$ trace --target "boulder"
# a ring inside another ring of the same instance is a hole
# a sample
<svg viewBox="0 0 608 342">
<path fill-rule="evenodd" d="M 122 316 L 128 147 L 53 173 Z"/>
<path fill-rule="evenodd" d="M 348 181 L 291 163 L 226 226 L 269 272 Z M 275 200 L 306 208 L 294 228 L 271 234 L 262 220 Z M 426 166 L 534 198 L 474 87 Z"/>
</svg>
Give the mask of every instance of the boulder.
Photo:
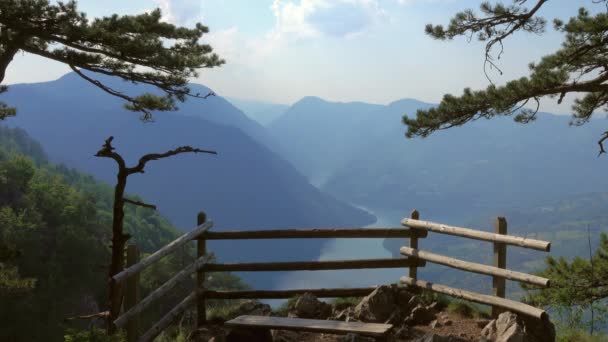
<svg viewBox="0 0 608 342">
<path fill-rule="evenodd" d="M 362 321 L 369 322 L 382 323 L 386 321 L 397 307 L 396 304 L 397 300 L 394 289 L 390 286 L 380 286 L 367 296 L 363 298 L 361 302 L 354 308 L 354 317 Z"/>
<path fill-rule="evenodd" d="M 298 298 L 288 316 L 291 317 L 307 318 L 312 319 L 327 319 L 331 314 L 331 305 L 324 302 L 318 300 L 317 297 L 310 293 L 306 293 Z"/>
<path fill-rule="evenodd" d="M 484 327 L 481 333 L 482 338 L 498 342 L 555 342 L 555 329 L 552 323 L 547 320 L 541 320 L 525 317 L 520 317 L 513 313 L 509 312 L 504 312 L 499 315 L 497 319 L 490 322 Z"/>
<path fill-rule="evenodd" d="M 554 342 L 556 338 L 555 325 L 547 319 L 538 319 L 531 317 L 521 317 L 521 320 L 524 326 L 524 330 L 528 339 L 533 342 Z"/>
<path fill-rule="evenodd" d="M 431 322 L 436 319 L 436 315 L 434 311 L 423 305 L 418 305 L 411 311 L 410 315 L 405 318 L 404 323 L 408 325 L 425 325 Z"/>
<path fill-rule="evenodd" d="M 250 300 L 243 303 L 237 307 L 231 315 L 231 319 L 243 315 L 269 316 L 270 316 L 272 312 L 272 308 L 267 304 L 262 303 L 254 300 Z"/>
</svg>

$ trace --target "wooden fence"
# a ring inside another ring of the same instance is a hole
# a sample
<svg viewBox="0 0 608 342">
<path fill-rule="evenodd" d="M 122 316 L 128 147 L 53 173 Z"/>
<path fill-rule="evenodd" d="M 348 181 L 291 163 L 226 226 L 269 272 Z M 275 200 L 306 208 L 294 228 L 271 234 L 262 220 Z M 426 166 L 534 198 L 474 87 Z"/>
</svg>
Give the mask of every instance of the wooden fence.
<svg viewBox="0 0 608 342">
<path fill-rule="evenodd" d="M 542 319 L 547 319 L 547 314 L 544 310 L 519 302 L 505 299 L 505 280 L 508 279 L 544 287 L 550 287 L 550 280 L 545 278 L 506 269 L 507 251 L 507 244 L 546 252 L 550 252 L 550 242 L 543 241 L 507 235 L 507 220 L 503 217 L 497 217 L 495 224 L 495 233 L 487 232 L 466 228 L 419 220 L 419 212 L 414 210 L 410 217 L 402 220 L 402 225 L 416 230 L 427 231 L 479 240 L 492 242 L 494 250 L 494 265 L 490 266 L 466 261 L 424 251 L 418 249 L 418 244 L 414 239 L 410 240 L 410 246 L 399 248 L 402 255 L 470 272 L 488 275 L 492 276 L 493 284 L 493 295 L 487 295 L 449 287 L 444 285 L 436 284 L 417 279 L 417 275 L 415 270 L 410 269 L 409 277 L 401 277 L 400 283 L 415 286 L 459 298 L 492 306 L 492 316 L 495 317 L 505 309 Z"/>
<path fill-rule="evenodd" d="M 399 279 L 402 283 L 481 303 L 492 305 L 494 316 L 503 308 L 541 318 L 547 316 L 544 311 L 525 304 L 505 299 L 505 278 L 549 287 L 549 280 L 532 275 L 506 270 L 506 244 L 549 251 L 550 243 L 506 235 L 506 221 L 499 217 L 496 234 L 464 228 L 455 227 L 419 220 L 419 212 L 413 211 L 409 219 L 403 219 L 402 225 L 409 228 L 336 228 L 209 232 L 213 224 L 207 220 L 204 213 L 199 213 L 196 228 L 180 237 L 143 260 L 139 261 L 137 247 L 129 246 L 127 252 L 127 269 L 112 277 L 112 281 L 126 282 L 124 313 L 113 322 L 117 327 L 126 329 L 128 341 L 151 341 L 187 309 L 196 304 L 197 328 L 206 325 L 206 299 L 285 299 L 308 292 L 322 298 L 335 297 L 366 296 L 377 287 L 279 290 L 218 291 L 205 288 L 206 273 L 214 272 L 305 271 L 388 268 L 409 268 L 409 276 Z M 207 240 L 295 239 L 296 238 L 398 238 L 409 239 L 409 247 L 403 247 L 400 251 L 406 258 L 366 259 L 344 260 L 253 263 L 210 263 L 206 245 Z M 427 237 L 427 231 L 435 232 L 494 242 L 495 267 L 472 263 L 418 250 L 418 240 Z M 425 266 L 427 261 L 477 273 L 492 275 L 494 280 L 494 296 L 484 295 L 417 280 L 417 268 Z M 143 269 L 193 240 L 197 240 L 197 260 L 141 300 L 138 292 L 139 274 Z M 139 337 L 138 317 L 152 303 L 165 295 L 178 284 L 190 278 L 195 272 L 197 288 Z"/>
</svg>

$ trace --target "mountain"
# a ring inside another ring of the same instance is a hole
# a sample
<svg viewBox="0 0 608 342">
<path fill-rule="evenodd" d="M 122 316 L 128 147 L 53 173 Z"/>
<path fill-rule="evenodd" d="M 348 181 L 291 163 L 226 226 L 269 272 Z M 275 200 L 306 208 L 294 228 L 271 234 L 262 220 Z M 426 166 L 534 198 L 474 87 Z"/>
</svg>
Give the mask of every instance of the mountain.
<svg viewBox="0 0 608 342">
<path fill-rule="evenodd" d="M 428 108 L 433 105 L 409 99 L 400 100 L 385 106 L 362 103 L 334 103 L 315 98 L 304 98 L 269 127 L 273 136 L 285 149 L 283 153 L 312 181 L 335 197 L 372 209 L 408 211 L 413 208 L 448 216 L 470 216 L 487 209 L 507 208 L 526 203 L 532 204 L 575 194 L 589 192 L 608 187 L 605 169 L 608 164 L 608 158 L 597 158 L 597 140 L 608 125 L 608 120 L 596 119 L 581 127 L 569 127 L 569 117 L 539 112 L 537 121 L 526 125 L 516 124 L 508 117 L 476 121 L 463 126 L 437 132 L 427 138 L 404 139 L 406 127 L 400 122 L 404 114 L 413 116 L 418 108 Z"/>
<path fill-rule="evenodd" d="M 182 155 L 149 163 L 145 174 L 130 176 L 127 192 L 139 194 L 158 207 L 160 212 L 180 229 L 189 230 L 195 226 L 197 211 L 204 210 L 215 223 L 214 230 L 311 227 L 363 226 L 374 222 L 374 217 L 316 189 L 288 163 L 255 139 L 255 134 L 248 129 L 258 126 L 221 98 L 211 98 L 207 101 L 191 99 L 176 113 L 159 113 L 154 116 L 155 123 L 142 123 L 136 114 L 123 110 L 121 101 L 104 93 L 71 73 L 55 81 L 42 83 L 13 85 L 1 100 L 18 107 L 18 116 L 5 121 L 8 125 L 24 128 L 32 137 L 41 142 L 52 161 L 62 163 L 88 173 L 110 184 L 115 182 L 116 166 L 112 160 L 93 157 L 108 136 L 115 136 L 113 144 L 131 166 L 144 154 L 163 152 L 178 146 L 187 145 L 218 151 L 219 156 L 201 155 Z M 258 241 L 210 242 L 209 247 L 222 260 L 305 260 L 317 258 L 322 245 L 321 241 L 301 241 L 291 240 L 279 243 L 275 241 Z M 272 277 L 250 276 L 244 278 L 254 285 L 272 286 Z M 127 92 L 138 92 L 131 84 L 110 80 L 104 80 L 108 85 Z"/>
<path fill-rule="evenodd" d="M 286 110 L 290 107 L 289 105 L 272 103 L 268 102 L 233 98 L 226 98 L 229 102 L 242 111 L 251 119 L 264 126 L 268 126 L 272 122 L 284 114 Z"/>
<path fill-rule="evenodd" d="M 359 102 L 345 103 L 335 103 L 326 101 L 316 97 L 306 97 L 291 106 L 281 117 L 270 124 L 268 128 L 272 136 L 281 146 L 283 156 L 294 164 L 298 170 L 305 174 L 314 185 L 322 185 L 338 168 L 354 158 L 362 147 L 366 145 L 369 137 L 363 128 L 376 119 L 383 106 Z"/>
</svg>

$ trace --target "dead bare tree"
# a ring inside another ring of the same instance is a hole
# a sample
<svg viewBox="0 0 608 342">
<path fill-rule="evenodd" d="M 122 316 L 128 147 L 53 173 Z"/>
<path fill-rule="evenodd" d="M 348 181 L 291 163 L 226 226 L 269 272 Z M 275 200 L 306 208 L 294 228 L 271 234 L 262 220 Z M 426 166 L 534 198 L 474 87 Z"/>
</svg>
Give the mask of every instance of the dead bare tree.
<svg viewBox="0 0 608 342">
<path fill-rule="evenodd" d="M 128 176 L 137 173 L 144 173 L 144 169 L 147 162 L 161 159 L 184 153 L 200 153 L 217 154 L 217 152 L 195 148 L 188 146 L 184 146 L 159 154 L 154 153 L 142 156 L 134 167 L 127 167 L 125 162 L 121 155 L 115 152 L 115 148 L 111 145 L 113 138 L 111 135 L 105 142 L 101 148 L 95 155 L 97 157 L 112 158 L 118 165 L 117 181 L 115 188 L 113 210 L 112 235 L 112 245 L 111 262 L 109 270 L 109 298 L 108 333 L 113 334 L 116 329 L 113 323 L 120 313 L 120 309 L 122 304 L 122 284 L 111 281 L 111 277 L 121 272 L 124 268 L 124 253 L 126 243 L 131 236 L 125 233 L 123 228 L 124 212 L 124 204 L 127 203 L 153 209 L 157 208 L 153 205 L 124 198 L 124 195 Z"/>
</svg>

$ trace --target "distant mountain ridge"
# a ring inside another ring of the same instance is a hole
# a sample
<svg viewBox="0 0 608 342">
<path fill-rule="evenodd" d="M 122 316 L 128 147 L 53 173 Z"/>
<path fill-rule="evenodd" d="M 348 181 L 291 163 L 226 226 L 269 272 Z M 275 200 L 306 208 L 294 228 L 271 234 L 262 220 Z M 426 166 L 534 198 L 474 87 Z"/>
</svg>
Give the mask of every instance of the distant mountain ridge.
<svg viewBox="0 0 608 342">
<path fill-rule="evenodd" d="M 212 97 L 207 100 L 192 99 L 181 105 L 178 113 L 155 113 L 154 123 L 142 123 L 136 114 L 123 110 L 121 101 L 104 93 L 71 73 L 55 81 L 42 83 L 13 85 L 1 100 L 18 107 L 18 115 L 5 121 L 7 125 L 24 128 L 32 137 L 41 142 L 53 162 L 61 162 L 87 173 L 111 184 L 115 182 L 116 167 L 112 160 L 93 157 L 106 138 L 114 135 L 114 145 L 131 165 L 145 153 L 163 152 L 181 145 L 188 145 L 218 151 L 219 156 L 201 155 L 183 155 L 149 163 L 145 174 L 131 176 L 127 191 L 139 194 L 158 206 L 160 212 L 180 229 L 190 229 L 195 226 L 197 211 L 204 210 L 215 223 L 214 230 L 313 227 L 363 226 L 374 222 L 374 217 L 316 189 L 294 168 L 258 140 L 265 133 L 263 128 L 220 97 Z M 313 259 L 318 257 L 323 242 L 317 240 L 304 243 L 296 241 L 269 241 L 210 243 L 210 249 L 217 253 L 221 260 Z M 272 286 L 273 277 L 251 275 L 243 278 L 255 285 Z M 109 85 L 127 92 L 142 92 L 130 84 L 108 79 Z M 201 93 L 207 89 L 200 86 Z"/>
<path fill-rule="evenodd" d="M 281 117 L 290 106 L 283 104 L 279 104 L 261 101 L 249 100 L 234 98 L 227 98 L 227 100 L 246 114 L 251 119 L 256 121 L 263 126 L 267 126 L 280 117 Z"/>
<path fill-rule="evenodd" d="M 414 116 L 417 109 L 429 108 L 434 105 L 411 99 L 404 99 L 385 105 L 328 102 L 319 98 L 305 98 L 295 104 L 279 119 L 269 126 L 270 132 L 283 147 L 283 156 L 293 162 L 312 182 L 340 199 L 372 209 L 376 208 L 408 210 L 414 208 L 441 212 L 445 215 L 474 214 L 481 210 L 502 208 L 524 203 L 532 204 L 575 194 L 594 191 L 598 188 L 608 188 L 608 178 L 604 177 L 608 158 L 597 158 L 597 140 L 608 125 L 608 120 L 596 119 L 581 127 L 568 127 L 569 117 L 539 112 L 537 121 L 526 125 L 514 123 L 510 117 L 500 117 L 489 120 L 482 119 L 466 125 L 435 133 L 427 138 L 405 139 L 406 126 L 400 121 L 403 115 Z"/>
</svg>

